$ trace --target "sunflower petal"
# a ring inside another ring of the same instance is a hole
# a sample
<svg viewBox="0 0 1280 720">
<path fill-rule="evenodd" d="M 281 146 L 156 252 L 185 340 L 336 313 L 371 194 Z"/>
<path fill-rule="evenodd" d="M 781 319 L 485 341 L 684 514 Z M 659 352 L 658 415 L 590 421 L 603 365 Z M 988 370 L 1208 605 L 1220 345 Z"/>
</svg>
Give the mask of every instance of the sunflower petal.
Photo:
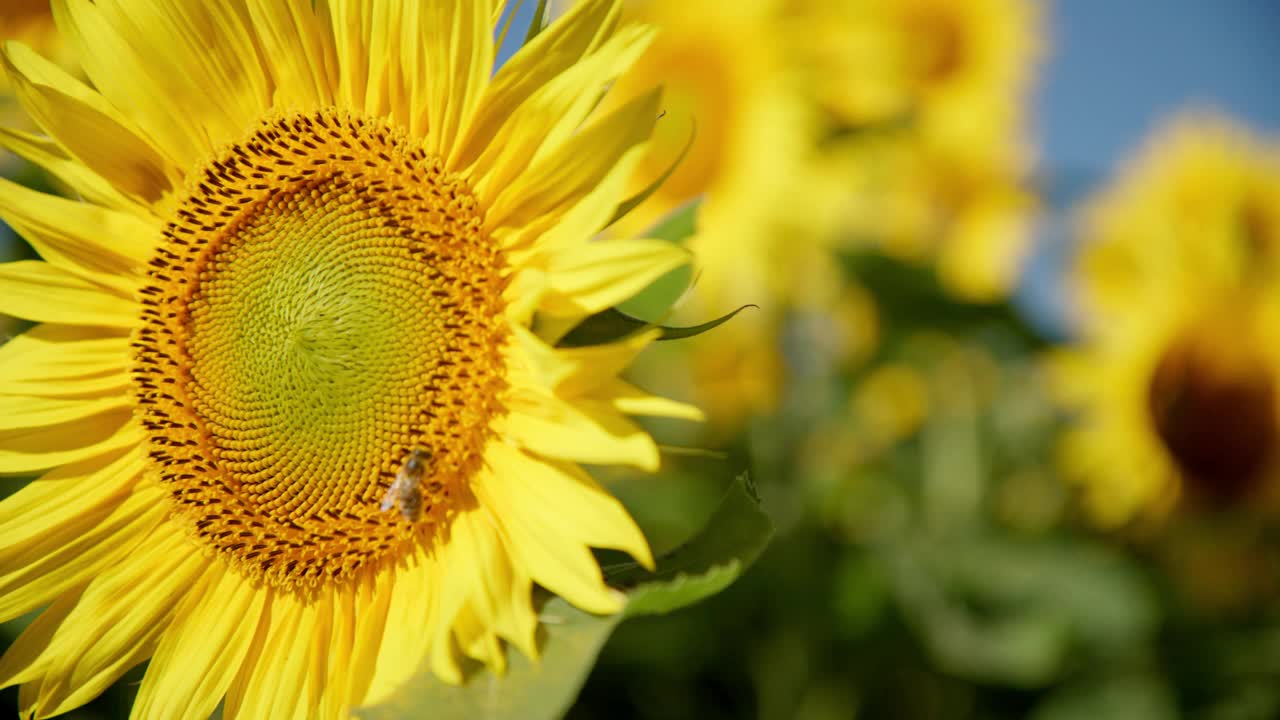
<svg viewBox="0 0 1280 720">
<path fill-rule="evenodd" d="M 566 209 L 549 213 L 518 228 L 500 228 L 494 234 L 508 249 L 514 264 L 535 267 L 545 262 L 547 256 L 566 247 L 580 246 L 584 238 L 592 236 L 604 229 L 616 213 L 625 192 L 634 175 L 634 171 L 647 150 L 648 145 L 642 144 L 631 149 L 617 163 L 614 169 L 608 173 L 577 203 Z"/>
<path fill-rule="evenodd" d="M 500 635 L 528 657 L 535 660 L 538 656 L 538 649 L 536 638 L 538 623 L 538 616 L 532 604 L 533 581 L 526 569 L 514 561 L 508 550 L 507 562 L 510 567 L 511 578 L 507 587 L 508 596 L 500 601 L 496 621 L 496 627 Z"/>
<path fill-rule="evenodd" d="M 0 313 L 39 322 L 100 325 L 130 329 L 137 324 L 138 306 L 133 301 L 125 299 L 84 278 L 87 271 L 75 274 L 48 263 L 37 261 L 18 261 L 0 264 Z"/>
<path fill-rule="evenodd" d="M 337 100 L 340 107 L 364 108 L 370 75 L 368 64 L 372 54 L 369 45 L 369 38 L 371 22 L 370 15 L 374 10 L 372 4 L 353 0 L 330 0 L 329 5 L 332 15 L 331 23 L 334 40 L 334 50 L 338 68 Z"/>
<path fill-rule="evenodd" d="M 98 695 L 125 672 L 151 655 L 162 633 L 167 627 L 177 603 L 188 591 L 207 561 L 178 528 L 167 524 L 161 526 L 132 552 L 120 557 L 111 569 L 98 575 L 85 589 L 75 607 L 61 624 L 42 654 L 48 658 L 47 670 L 38 682 L 36 710 L 39 715 L 53 715 L 69 711 Z"/>
<path fill-rule="evenodd" d="M 403 105 L 403 68 L 399 60 L 402 49 L 401 34 L 414 21 L 405 16 L 407 10 L 418 11 L 418 4 L 408 5 L 401 0 L 390 0 L 359 9 L 364 14 L 367 36 L 366 41 L 369 49 L 368 66 L 369 77 L 366 82 L 363 112 L 370 116 L 383 116 Z"/>
<path fill-rule="evenodd" d="M 276 0 L 248 0 L 247 6 L 252 25 L 262 46 L 264 59 L 269 63 L 275 89 L 276 105 L 304 107 L 325 107 L 334 104 L 333 90 L 337 87 L 337 59 L 331 39 L 332 33 L 326 4 L 287 2 Z"/>
<path fill-rule="evenodd" d="M 500 432 L 524 448 L 546 457 L 595 464 L 620 464 L 629 465 L 648 471 L 655 471 L 659 465 L 658 450 L 651 436 L 620 413 L 600 402 L 583 400 L 569 401 L 541 393 L 527 393 L 512 398 L 510 413 L 501 423 Z"/>
<path fill-rule="evenodd" d="M 0 127 L 0 147 L 6 148 L 25 160 L 49 172 L 81 197 L 93 204 L 137 214 L 144 214 L 149 212 L 145 206 L 124 195 L 103 177 L 69 155 L 51 139 L 10 128 Z"/>
<path fill-rule="evenodd" d="M 307 718 L 310 708 L 303 702 L 308 664 L 308 646 L 317 618 L 316 606 L 290 592 L 272 591 L 271 601 L 261 622 L 265 635 L 260 647 L 251 648 L 227 692 L 224 711 L 227 718 Z"/>
<path fill-rule="evenodd" d="M 458 144 L 459 135 L 465 133 L 487 88 L 493 69 L 495 53 L 492 18 L 498 3 L 493 0 L 423 0 L 423 19 L 416 40 L 424 50 L 427 71 L 424 102 L 428 110 L 426 148 L 438 156 L 444 156 Z"/>
<path fill-rule="evenodd" d="M 615 378 L 596 392 L 596 397 L 609 403 L 620 412 L 630 415 L 679 419 L 700 422 L 706 419 L 701 409 L 689 404 L 648 393 L 622 380 Z"/>
<path fill-rule="evenodd" d="M 126 372 L 112 371 L 107 373 L 96 375 L 82 375 L 40 384 L 22 384 L 0 376 L 0 395 L 11 394 L 28 395 L 49 398 L 80 399 L 89 399 L 100 398 L 105 395 L 120 395 L 127 392 L 131 382 Z"/>
<path fill-rule="evenodd" d="M 214 712 L 249 650 L 258 629 L 268 593 L 253 586 L 238 574 L 219 563 L 211 565 L 178 606 L 173 624 L 163 635 L 145 675 L 132 711 L 131 718 L 206 718 Z"/>
<path fill-rule="evenodd" d="M 0 618 L 7 620 L 39 607 L 62 593 L 87 582 L 120 560 L 123 555 L 134 552 L 144 537 L 163 522 L 167 511 L 161 489 L 142 487 L 120 503 L 107 500 L 62 523 L 35 541 L 4 548 L 0 555 L 0 566 L 8 569 L 0 578 Z"/>
<path fill-rule="evenodd" d="M 41 428 L 0 431 L 0 475 L 25 475 L 104 455 L 142 442 L 145 438 L 138 426 L 128 422 L 132 413 L 122 412 L 93 417 L 84 422 L 65 424 Z"/>
<path fill-rule="evenodd" d="M 606 613 L 617 612 L 623 605 L 623 599 L 605 585 L 598 564 L 586 546 L 573 542 L 561 533 L 562 520 L 551 526 L 544 525 L 540 515 L 521 512 L 518 507 L 519 495 L 508 494 L 498 476 L 512 471 L 525 472 L 526 462 L 516 462 L 513 467 L 507 466 L 479 472 L 475 479 L 476 495 L 498 521 L 517 563 L 526 568 L 533 580 L 589 612 Z"/>
<path fill-rule="evenodd" d="M 463 140 L 459 142 L 451 162 L 452 167 L 470 167 L 481 153 L 491 146 L 501 127 L 511 122 L 519 108 L 537 91 L 570 68 L 575 67 L 583 57 L 594 52 L 614 34 L 621 14 L 621 3 L 617 0 L 585 0 L 574 4 L 564 16 L 536 36 L 505 63 L 495 76 L 489 89 L 476 112 L 474 120 Z"/>
<path fill-rule="evenodd" d="M 84 400 L 80 399 L 50 398 L 19 395 L 0 395 L 0 432 L 76 423 L 97 416 L 131 408 L 132 400 L 128 395 Z"/>
<path fill-rule="evenodd" d="M 140 449 L 135 448 L 118 458 L 97 458 L 60 467 L 27 484 L 0 502 L 0 559 L 13 562 L 15 553 L 23 546 L 59 536 L 74 537 L 75 529 L 93 524 L 107 515 L 126 498 L 140 478 L 143 465 L 143 455 Z"/>
<path fill-rule="evenodd" d="M 449 544 L 443 551 L 442 574 L 450 579 L 450 589 L 438 610 L 436 622 L 446 628 L 446 635 L 433 644 L 433 665 L 460 676 L 449 649 L 447 629 L 452 628 L 457 644 L 463 652 L 488 666 L 496 674 L 505 672 L 506 660 L 497 632 L 501 605 L 509 601 L 512 574 L 506 551 L 493 521 L 485 511 L 478 509 L 458 514 L 450 526 Z"/>
<path fill-rule="evenodd" d="M 611 495 L 576 464 L 534 458 L 511 447 L 494 443 L 493 455 L 495 492 L 502 492 L 532 523 L 561 528 L 559 534 L 570 539 L 570 543 L 619 550 L 630 554 L 645 567 L 652 568 L 654 563 L 647 541 L 620 501 Z"/>
<path fill-rule="evenodd" d="M 385 698 L 420 666 L 433 639 L 443 636 L 447 638 L 447 628 L 442 630 L 436 623 L 436 606 L 441 600 L 439 596 L 452 592 L 446 584 L 441 582 L 436 561 L 420 551 L 413 554 L 395 573 L 395 583 L 386 606 L 384 627 L 379 645 L 374 672 L 369 685 L 368 699 Z M 389 592 L 378 586 L 376 593 Z"/>
<path fill-rule="evenodd" d="M 55 331 L 68 329 L 59 325 L 41 325 L 14 338 L 0 347 L 0 395 L 8 394 L 62 397 L 124 388 L 128 383 L 129 339 L 124 337 L 64 340 L 58 338 L 75 336 Z"/>
<path fill-rule="evenodd" d="M 134 121 L 183 168 L 194 167 L 204 156 L 241 134 L 266 111 L 271 100 L 269 80 L 261 63 L 246 9 L 238 3 L 124 3 L 119 0 L 53 0 L 51 7 L 60 30 L 67 37 L 83 60 L 85 73 L 108 100 L 131 114 Z"/>
<path fill-rule="evenodd" d="M 613 382 L 644 348 L 660 336 L 660 331 L 654 330 L 639 333 L 614 343 L 576 348 L 554 348 L 526 328 L 514 326 L 513 334 L 539 384 L 554 390 L 560 397 L 574 397 L 590 393 Z"/>
<path fill-rule="evenodd" d="M 88 269 L 99 273 L 129 275 L 151 258 L 160 236 L 158 227 L 133 215 L 34 191 L 0 178 L 0 217 L 26 239 L 46 261 L 67 270 Z"/>
<path fill-rule="evenodd" d="M 24 684 L 20 699 L 20 714 L 28 718 L 34 711 L 35 697 L 31 686 L 25 684 L 37 679 L 48 670 L 49 658 L 43 654 L 56 632 L 78 603 L 83 587 L 79 587 L 57 596 L 13 642 L 0 659 L 0 686 L 7 687 L 16 684 Z"/>
<path fill-rule="evenodd" d="M 645 48 L 652 34 L 639 29 L 619 33 L 603 49 L 543 88 L 520 107 L 514 120 L 501 128 L 476 164 L 486 170 L 475 182 L 477 196 L 490 206 L 491 226 L 518 225 L 541 213 L 562 206 L 568 199 L 580 197 L 593 189 L 627 151 L 648 138 L 657 119 L 660 93 L 656 90 L 641 96 L 583 128 L 582 123 L 594 107 L 599 96 L 583 93 L 583 87 L 599 87 L 602 94 L 609 81 L 632 64 Z"/>
<path fill-rule="evenodd" d="M 322 592 L 317 600 L 317 623 L 311 639 L 306 689 L 307 704 L 313 717 L 325 717 L 342 718 L 349 714 L 346 682 L 331 682 L 330 678 L 340 677 L 349 672 L 351 644 L 356 618 L 338 616 L 341 611 L 350 609 L 350 605 L 339 599 L 339 595 L 350 597 L 350 593 L 343 590 Z"/>
<path fill-rule="evenodd" d="M 367 575 L 356 584 L 350 604 L 352 622 L 358 622 L 360 631 L 354 635 L 352 642 L 348 694 L 353 705 L 368 704 L 371 698 L 379 697 L 371 693 L 381 656 L 390 600 L 394 593 L 400 576 L 400 567 L 384 567 L 375 574 Z M 386 663 L 394 663 L 394 658 L 388 652 Z"/>
<path fill-rule="evenodd" d="M 149 202 L 157 200 L 174 187 L 178 171 L 153 147 L 151 142 L 100 95 L 21 44 L 11 42 L 3 44 L 0 57 L 16 94 L 27 113 L 71 155 L 123 192 Z"/>
<path fill-rule="evenodd" d="M 552 315 L 589 315 L 613 306 L 634 296 L 667 272 L 691 262 L 692 257 L 687 249 L 662 240 L 602 240 L 555 253 L 548 261 L 549 292 L 544 295 L 539 309 Z"/>
</svg>

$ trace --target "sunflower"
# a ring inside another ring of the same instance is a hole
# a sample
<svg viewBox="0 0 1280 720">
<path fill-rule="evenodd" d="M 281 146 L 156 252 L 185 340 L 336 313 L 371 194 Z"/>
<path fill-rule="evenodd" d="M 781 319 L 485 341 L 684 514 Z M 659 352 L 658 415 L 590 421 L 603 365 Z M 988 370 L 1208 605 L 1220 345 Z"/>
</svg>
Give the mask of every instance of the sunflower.
<svg viewBox="0 0 1280 720">
<path fill-rule="evenodd" d="M 1084 484 L 1088 506 L 1101 523 L 1120 523 L 1140 514 L 1159 514 L 1180 499 L 1192 506 L 1242 504 L 1259 509 L 1273 508 L 1279 486 L 1280 391 L 1280 304 L 1280 146 L 1253 137 L 1223 120 L 1196 116 L 1172 122 L 1120 179 L 1087 206 L 1081 217 L 1081 235 L 1087 244 L 1073 273 L 1083 314 L 1078 345 L 1055 358 L 1053 368 L 1064 403 L 1078 413 L 1080 423 L 1063 440 L 1063 461 L 1068 474 Z"/>
<path fill-rule="evenodd" d="M 592 114 L 601 91 L 642 53 L 653 32 L 623 23 L 616 0 L 583 2 L 494 72 L 494 29 L 504 9 L 498 0 L 138 2 L 58 0 L 53 12 L 94 86 L 89 88 L 21 44 L 7 43 L 0 56 L 21 103 L 49 137 L 4 130 L 0 142 L 59 177 L 83 199 L 71 202 L 0 181 L 0 215 L 30 241 L 44 260 L 0 264 L 0 312 L 42 323 L 0 349 L 0 474 L 42 476 L 0 503 L 3 620 L 48 606 L 0 661 L 0 681 L 18 685 L 23 715 L 57 715 L 89 700 L 131 667 L 150 658 L 134 711 L 137 717 L 207 717 L 223 699 L 226 717 L 344 717 L 349 708 L 381 698 L 421 665 L 457 683 L 466 657 L 503 671 L 506 644 L 535 655 L 534 582 L 591 612 L 617 611 L 623 598 L 605 585 L 589 547 L 618 548 L 651 565 L 647 542 L 624 510 L 577 463 L 657 468 L 656 443 L 626 415 L 697 417 L 696 409 L 643 392 L 617 375 L 654 336 L 649 332 L 595 347 L 560 349 L 531 329 L 535 316 L 570 322 L 612 306 L 688 260 L 687 252 L 659 240 L 592 240 L 620 204 L 660 110 L 654 90 L 603 114 Z"/>
<path fill-rule="evenodd" d="M 1034 204 L 1024 181 L 1032 158 L 1024 129 L 1026 93 L 1040 48 L 1036 6 L 1025 0 L 895 0 L 873 3 L 829 3 L 818 0 L 789 0 L 785 33 L 803 82 L 824 112 L 834 134 L 823 153 L 831 173 L 848 176 L 842 223 L 846 233 L 860 242 L 870 241 L 899 258 L 936 261 L 940 280 L 962 299 L 989 301 L 1001 298 L 1013 288 L 1027 250 Z"/>
</svg>

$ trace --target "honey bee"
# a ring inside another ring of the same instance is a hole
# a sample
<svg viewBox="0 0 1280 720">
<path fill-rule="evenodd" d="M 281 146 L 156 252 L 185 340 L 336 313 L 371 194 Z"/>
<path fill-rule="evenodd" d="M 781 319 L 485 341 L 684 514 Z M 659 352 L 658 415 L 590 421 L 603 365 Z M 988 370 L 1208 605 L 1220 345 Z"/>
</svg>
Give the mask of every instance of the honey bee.
<svg viewBox="0 0 1280 720">
<path fill-rule="evenodd" d="M 429 450 L 419 447 L 410 452 L 382 500 L 380 510 L 385 512 L 398 505 L 401 515 L 410 522 L 415 521 L 421 509 L 422 501 L 421 483 L 427 471 L 432 456 Z"/>
</svg>

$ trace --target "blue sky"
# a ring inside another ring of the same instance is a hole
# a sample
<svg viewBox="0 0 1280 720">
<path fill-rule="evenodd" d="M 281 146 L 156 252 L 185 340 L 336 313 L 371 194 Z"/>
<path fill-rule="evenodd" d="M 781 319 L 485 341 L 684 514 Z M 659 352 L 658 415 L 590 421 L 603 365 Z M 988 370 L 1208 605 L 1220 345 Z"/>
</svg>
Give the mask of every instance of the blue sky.
<svg viewBox="0 0 1280 720">
<path fill-rule="evenodd" d="M 1221 108 L 1259 128 L 1274 132 L 1280 129 L 1280 85 L 1275 74 L 1280 67 L 1280 2 L 1271 0 L 1059 0 L 1050 7 L 1051 56 L 1042 74 L 1036 113 L 1047 171 L 1096 173 L 1112 167 L 1116 159 L 1133 150 L 1164 115 L 1189 106 Z"/>
</svg>

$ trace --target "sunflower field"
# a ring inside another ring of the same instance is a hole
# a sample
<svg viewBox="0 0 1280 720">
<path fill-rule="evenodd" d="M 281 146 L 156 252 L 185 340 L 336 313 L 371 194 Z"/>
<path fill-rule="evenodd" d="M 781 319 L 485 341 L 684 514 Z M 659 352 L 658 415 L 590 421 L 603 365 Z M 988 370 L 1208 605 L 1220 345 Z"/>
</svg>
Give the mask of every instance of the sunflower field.
<svg viewBox="0 0 1280 720">
<path fill-rule="evenodd" d="M 1280 92 L 1280 7 L 1268 2 L 954 0 L 0 0 L 0 717 L 522 720 L 935 720 L 1267 720 L 1280 717 Z"/>
</svg>

